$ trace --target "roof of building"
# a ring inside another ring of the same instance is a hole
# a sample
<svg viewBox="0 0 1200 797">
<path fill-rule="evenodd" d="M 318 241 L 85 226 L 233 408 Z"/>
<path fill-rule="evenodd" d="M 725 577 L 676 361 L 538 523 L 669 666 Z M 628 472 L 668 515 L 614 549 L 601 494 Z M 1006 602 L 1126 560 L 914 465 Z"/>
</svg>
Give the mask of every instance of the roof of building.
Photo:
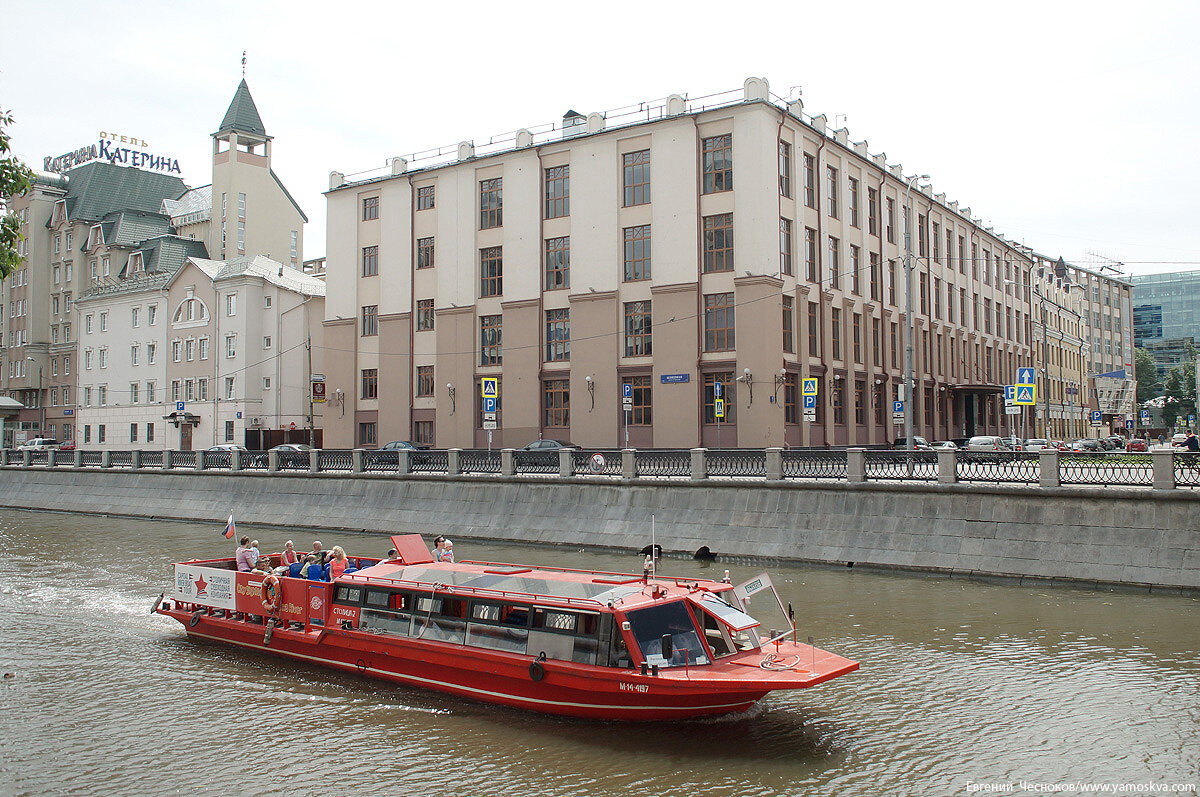
<svg viewBox="0 0 1200 797">
<path fill-rule="evenodd" d="M 164 199 L 181 196 L 188 188 L 179 177 L 128 167 L 118 166 L 100 161 L 94 161 L 71 170 L 67 173 L 69 177 L 68 190 L 65 198 L 68 216 L 74 222 L 98 222 L 114 211 L 126 210 L 159 213 Z"/>
<path fill-rule="evenodd" d="M 271 168 L 270 175 L 300 215 L 302 219 L 306 224 L 309 221 L 306 215 L 273 170 Z"/>
<path fill-rule="evenodd" d="M 210 260 L 190 256 L 188 260 L 207 275 L 214 282 L 245 276 L 256 277 L 285 289 L 307 296 L 325 296 L 325 282 L 290 266 L 285 265 L 263 255 L 247 256 L 222 261 Z"/>
<path fill-rule="evenodd" d="M 244 132 L 260 136 L 267 137 L 262 121 L 252 97 L 244 77 L 238 87 L 217 133 L 223 133 L 233 131 Z"/>
<path fill-rule="evenodd" d="M 122 210 L 108 214 L 101 220 L 104 242 L 107 246 L 136 247 L 146 240 L 170 233 L 170 217 L 160 214 L 141 211 Z"/>
<path fill-rule="evenodd" d="M 177 217 L 199 212 L 212 211 L 212 184 L 190 189 L 175 199 L 163 199 L 160 211 L 172 217 Z"/>
<path fill-rule="evenodd" d="M 167 234 L 143 241 L 137 250 L 142 254 L 143 270 L 133 274 L 128 273 L 128 260 L 115 279 L 109 279 L 82 294 L 77 301 L 86 301 L 90 299 L 137 292 L 149 289 L 160 290 L 189 257 L 203 257 L 207 255 L 204 242 Z"/>
</svg>

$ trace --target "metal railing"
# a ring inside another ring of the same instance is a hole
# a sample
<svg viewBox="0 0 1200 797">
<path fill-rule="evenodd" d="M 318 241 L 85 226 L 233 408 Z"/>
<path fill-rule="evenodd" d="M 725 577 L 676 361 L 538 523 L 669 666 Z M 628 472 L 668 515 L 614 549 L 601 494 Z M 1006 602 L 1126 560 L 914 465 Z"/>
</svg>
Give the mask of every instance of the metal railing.
<svg viewBox="0 0 1200 797">
<path fill-rule="evenodd" d="M 364 473 L 396 477 L 449 475 L 559 477 L 565 465 L 567 476 L 670 479 L 730 479 L 752 481 L 816 481 L 1011 484 L 1051 487 L 1066 486 L 1200 488 L 1200 454 L 1157 450 L 1147 453 L 904 451 L 852 449 L 662 449 L 630 450 L 581 448 L 562 451 L 484 450 L 423 450 L 419 451 L 325 450 L 315 451 L 316 473 Z M 54 468 L 162 469 L 233 470 L 235 457 L 231 451 L 79 451 L 54 451 Z M 236 457 L 240 471 L 261 473 L 273 470 L 305 473 L 313 469 L 313 452 L 241 451 Z M 0 450 L 3 465 L 50 467 L 50 451 Z"/>
</svg>

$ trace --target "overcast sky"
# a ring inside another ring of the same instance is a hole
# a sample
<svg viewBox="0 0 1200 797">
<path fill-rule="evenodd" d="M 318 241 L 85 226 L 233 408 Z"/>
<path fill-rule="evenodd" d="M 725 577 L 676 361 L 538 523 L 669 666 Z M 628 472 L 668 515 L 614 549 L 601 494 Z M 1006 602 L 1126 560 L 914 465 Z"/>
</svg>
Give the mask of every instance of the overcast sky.
<svg viewBox="0 0 1200 797">
<path fill-rule="evenodd" d="M 694 97 L 740 88 L 746 76 L 766 77 L 777 96 L 801 86 L 806 111 L 835 119 L 909 173 L 929 173 L 934 187 L 1010 238 L 1084 266 L 1120 260 L 1131 274 L 1200 268 L 1200 139 L 1200 58 L 1194 38 L 1200 26 L 1200 2 L 964 2 L 604 3 L 264 3 L 211 0 L 201 4 L 0 0 L 0 17 L 8 31 L 0 61 L 0 108 L 13 111 L 13 149 L 31 165 L 95 141 L 100 130 L 139 136 L 153 153 L 177 156 L 189 186 L 210 183 L 210 135 L 217 128 L 241 78 L 241 51 L 248 50 L 247 81 L 274 146 L 273 167 L 311 219 L 304 236 L 306 258 L 325 254 L 325 191 L 330 170 L 354 173 L 384 166 L 386 158 L 558 121 L 566 110 L 601 111 L 680 93 Z"/>
</svg>

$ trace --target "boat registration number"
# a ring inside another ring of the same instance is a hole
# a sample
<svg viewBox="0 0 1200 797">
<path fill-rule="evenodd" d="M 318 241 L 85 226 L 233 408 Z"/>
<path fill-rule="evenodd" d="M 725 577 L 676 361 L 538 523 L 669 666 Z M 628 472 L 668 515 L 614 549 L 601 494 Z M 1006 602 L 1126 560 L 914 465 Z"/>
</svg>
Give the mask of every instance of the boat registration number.
<svg viewBox="0 0 1200 797">
<path fill-rule="evenodd" d="M 649 693 L 649 686 L 645 684 L 638 684 L 623 682 L 619 682 L 619 690 L 624 691 L 643 693 Z"/>
</svg>

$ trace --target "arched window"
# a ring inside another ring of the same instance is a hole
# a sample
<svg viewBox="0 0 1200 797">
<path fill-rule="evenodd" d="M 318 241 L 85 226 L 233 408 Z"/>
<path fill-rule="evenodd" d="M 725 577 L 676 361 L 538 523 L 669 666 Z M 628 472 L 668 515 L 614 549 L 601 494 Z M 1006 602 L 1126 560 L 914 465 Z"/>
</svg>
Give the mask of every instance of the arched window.
<svg viewBox="0 0 1200 797">
<path fill-rule="evenodd" d="M 172 324 L 177 327 L 184 326 L 200 326 L 209 323 L 209 310 L 203 301 L 190 295 L 180 302 L 174 315 Z"/>
</svg>

